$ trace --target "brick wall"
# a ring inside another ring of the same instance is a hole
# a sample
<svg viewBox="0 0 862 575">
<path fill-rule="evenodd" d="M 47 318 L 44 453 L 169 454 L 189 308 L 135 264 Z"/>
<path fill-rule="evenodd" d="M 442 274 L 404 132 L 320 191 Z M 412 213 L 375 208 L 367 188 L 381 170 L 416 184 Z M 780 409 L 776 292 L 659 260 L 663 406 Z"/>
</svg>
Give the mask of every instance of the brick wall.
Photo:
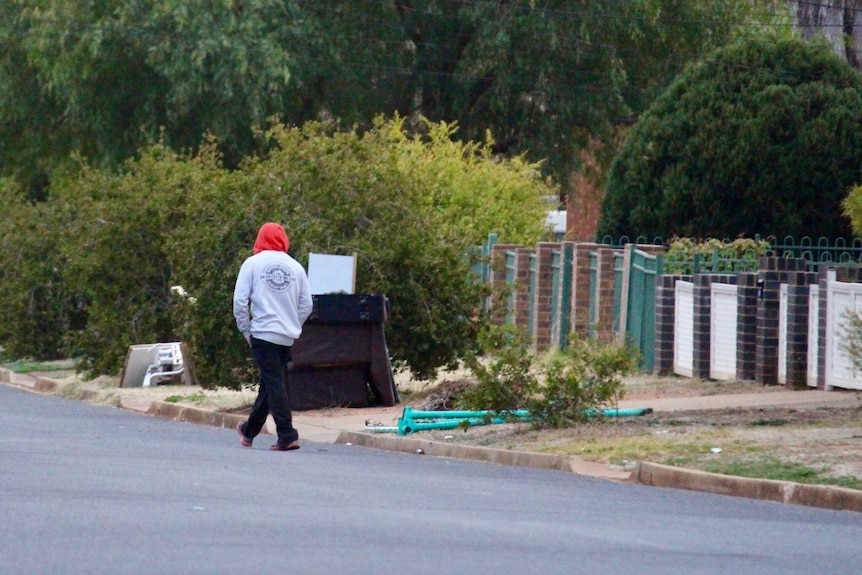
<svg viewBox="0 0 862 575">
<path fill-rule="evenodd" d="M 594 329 L 594 337 L 602 341 L 608 341 L 614 338 L 614 312 L 615 280 L 614 271 L 615 249 L 604 246 L 597 249 L 598 259 L 597 280 L 595 288 L 596 313 Z"/>
<path fill-rule="evenodd" d="M 675 287 L 678 280 L 691 281 L 691 276 L 667 275 L 657 277 L 656 288 L 656 319 L 655 342 L 654 372 L 661 375 L 668 375 L 674 373 L 675 327 Z"/>
<path fill-rule="evenodd" d="M 566 238 L 595 238 L 601 211 L 601 204 L 603 192 L 594 185 L 591 178 L 586 175 L 579 173 L 572 176 L 572 190 L 566 198 Z M 587 165 L 591 164 L 598 169 L 598 165 L 590 155 L 582 155 L 581 159 Z"/>
<path fill-rule="evenodd" d="M 572 266 L 571 324 L 571 331 L 581 337 L 587 337 L 590 329 L 589 321 L 590 291 L 590 252 L 599 248 L 599 244 L 589 243 L 576 243 L 573 249 Z"/>
<path fill-rule="evenodd" d="M 754 273 L 739 273 L 737 277 L 737 298 L 738 303 L 737 324 L 737 356 L 736 360 L 737 372 L 737 379 L 744 380 L 754 380 L 756 375 L 757 316 L 759 290 L 758 285 L 758 275 Z"/>
<path fill-rule="evenodd" d="M 551 300 L 553 292 L 552 280 L 553 276 L 553 251 L 561 249 L 561 243 L 542 242 L 538 244 L 535 253 L 536 257 L 535 284 L 536 288 L 533 295 L 532 342 L 534 351 L 546 350 L 551 344 Z"/>
<path fill-rule="evenodd" d="M 756 357 L 755 380 L 765 384 L 774 384 L 778 382 L 779 305 L 780 299 L 780 284 L 789 283 L 791 279 L 797 277 L 794 272 L 803 272 L 807 270 L 807 261 L 799 258 L 787 258 L 765 257 L 760 259 L 760 269 L 758 273 L 759 291 L 757 318 Z"/>
</svg>

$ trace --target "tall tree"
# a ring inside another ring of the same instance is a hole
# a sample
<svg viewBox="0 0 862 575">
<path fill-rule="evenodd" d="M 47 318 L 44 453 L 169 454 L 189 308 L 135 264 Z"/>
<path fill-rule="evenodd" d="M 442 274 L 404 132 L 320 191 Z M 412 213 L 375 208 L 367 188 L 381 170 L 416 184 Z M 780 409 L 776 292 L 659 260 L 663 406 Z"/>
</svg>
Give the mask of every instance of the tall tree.
<svg viewBox="0 0 862 575">
<path fill-rule="evenodd" d="M 178 149 L 198 147 L 208 131 L 220 137 L 227 161 L 235 166 L 253 145 L 252 127 L 283 109 L 289 77 L 287 32 L 293 19 L 291 3 L 280 0 L 163 0 L 124 1 L 14 0 L 4 4 L 0 35 L 0 139 L 4 147 L 0 175 L 21 175 L 31 194 L 39 196 L 52 171 L 75 151 L 97 165 L 116 166 L 146 143 L 161 140 Z"/>
<path fill-rule="evenodd" d="M 217 136 L 228 166 L 235 166 L 258 145 L 251 126 L 274 116 L 287 125 L 314 119 L 340 119 L 345 127 L 367 129 L 378 113 L 458 123 L 461 139 L 485 141 L 490 133 L 493 150 L 514 155 L 527 152 L 532 160 L 546 159 L 544 170 L 564 181 L 588 135 L 606 135 L 612 125 L 635 118 L 685 64 L 751 27 L 776 23 L 785 0 L 639 0 L 611 2 L 572 0 L 491 2 L 471 0 L 211 0 L 9 0 L 0 9 L 0 140 L 3 146 L 0 175 L 20 175 L 37 195 L 53 169 L 76 150 L 98 165 L 116 165 L 146 142 L 158 139 L 175 148 L 196 148 L 208 130 Z"/>
<path fill-rule="evenodd" d="M 862 0 L 789 0 L 795 23 L 803 38 L 810 39 L 819 36 L 824 36 L 837 54 L 846 60 L 857 69 L 862 70 L 862 56 L 859 51 L 862 46 Z"/>
</svg>

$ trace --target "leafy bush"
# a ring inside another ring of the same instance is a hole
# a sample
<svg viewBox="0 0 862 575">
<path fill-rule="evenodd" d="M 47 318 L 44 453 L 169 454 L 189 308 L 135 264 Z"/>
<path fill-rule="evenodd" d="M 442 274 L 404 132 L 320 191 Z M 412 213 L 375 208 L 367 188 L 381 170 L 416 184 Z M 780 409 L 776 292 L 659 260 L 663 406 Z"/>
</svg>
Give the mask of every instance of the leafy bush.
<svg viewBox="0 0 862 575">
<path fill-rule="evenodd" d="M 499 326 L 491 325 L 481 333 L 478 342 L 481 353 L 465 357 L 464 362 L 476 378 L 479 383 L 464 390 L 460 395 L 457 402 L 460 407 L 471 410 L 485 410 L 501 412 L 525 408 L 527 403 L 538 391 L 538 378 L 535 368 L 535 359 L 530 349 L 530 340 L 523 331 L 510 324 Z"/>
<path fill-rule="evenodd" d="M 599 228 L 599 235 L 661 237 L 735 237 L 759 233 L 776 235 L 847 237 L 851 229 L 841 210 L 847 188 L 858 181 L 862 157 L 862 76 L 824 44 L 797 39 L 763 36 L 739 41 L 688 67 L 636 123 L 611 168 Z"/>
<path fill-rule="evenodd" d="M 4 207 L 4 217 L 0 219 L 0 283 L 3 287 L 0 305 L 0 338 L 8 355 L 15 358 L 56 359 L 66 356 L 70 353 L 66 338 L 70 329 L 82 321 L 79 302 L 70 291 L 64 275 L 65 262 L 58 248 L 63 231 L 60 221 L 63 216 L 55 210 L 54 206 L 24 202 L 22 192 L 8 184 L 0 187 L 0 202 Z"/>
<path fill-rule="evenodd" d="M 528 402 L 527 408 L 535 420 L 543 426 L 555 428 L 566 427 L 600 415 L 602 410 L 615 404 L 624 394 L 622 377 L 632 372 L 637 364 L 637 356 L 630 348 L 611 343 L 606 343 L 574 338 L 564 351 L 553 355 L 544 366 L 544 383 L 539 394 Z"/>
<path fill-rule="evenodd" d="M 622 377 L 632 372 L 637 365 L 637 354 L 628 347 L 573 337 L 566 349 L 552 354 L 542 363 L 530 352 L 528 340 L 523 332 L 509 325 L 500 327 L 492 326 L 480 339 L 482 352 L 464 361 L 477 378 L 477 384 L 463 391 L 457 400 L 460 408 L 474 410 L 488 410 L 505 416 L 507 411 L 526 408 L 534 427 L 567 427 L 597 416 L 604 408 L 617 402 L 624 394 Z"/>
<path fill-rule="evenodd" d="M 167 251 L 168 239 L 187 222 L 186 198 L 191 191 L 218 179 L 219 168 L 211 162 L 206 166 L 204 157 L 188 162 L 161 146 L 152 146 L 138 160 L 128 163 L 124 172 L 114 173 L 82 166 L 79 174 L 54 183 L 48 204 L 72 216 L 64 225 L 60 250 L 66 262 L 64 275 L 72 291 L 82 296 L 87 314 L 86 326 L 71 332 L 72 350 L 81 361 L 79 367 L 90 375 L 115 374 L 122 368 L 128 348 L 131 344 L 174 341 L 179 337 L 172 318 L 172 309 L 178 302 L 170 287 L 174 284 L 175 257 Z"/>
<path fill-rule="evenodd" d="M 69 306 L 59 309 L 57 317 L 33 316 L 32 334 L 42 334 L 56 326 L 72 344 L 63 348 L 60 338 L 49 345 L 54 352 L 70 351 L 81 358 L 80 366 L 91 375 L 118 374 L 130 344 L 180 340 L 188 344 L 196 378 L 203 386 L 239 386 L 251 380 L 254 363 L 235 326 L 230 304 L 236 275 L 263 221 L 282 222 L 291 237 L 291 253 L 305 264 L 309 253 L 358 254 L 357 292 L 387 294 L 393 306 L 386 328 L 389 350 L 397 364 L 409 367 L 418 377 L 429 377 L 474 346 L 477 329 L 486 319 L 479 310 L 487 287 L 473 280 L 474 248 L 493 230 L 508 241 L 530 244 L 544 238 L 546 207 L 543 200 L 554 188 L 539 177 L 536 166 L 519 160 L 498 161 L 486 147 L 452 142 L 453 126 L 428 124 L 424 140 L 408 138 L 398 118 L 379 122 L 365 134 L 338 131 L 334 125 L 311 124 L 299 129 L 276 125 L 267 134 L 269 155 L 251 158 L 235 171 L 227 171 L 213 141 L 192 157 L 179 156 L 160 145 L 153 145 L 116 173 L 81 164 L 79 171 L 52 182 L 52 194 L 45 204 L 22 210 L 21 220 L 2 234 L 10 254 L 26 253 L 27 265 L 11 258 L 4 272 L 15 300 L 3 309 L 25 314 L 31 285 L 54 285 L 58 302 L 76 301 L 86 322 L 69 331 Z M 0 335 L 11 350 L 24 334 L 7 330 Z M 184 298 L 172 287 L 182 285 Z"/>
<path fill-rule="evenodd" d="M 689 238 L 677 238 L 672 241 L 665 254 L 664 263 L 664 273 L 681 274 L 695 274 L 696 260 L 699 260 L 697 272 L 752 271 L 756 271 L 759 262 L 759 258 L 765 255 L 771 247 L 769 241 L 746 238 L 738 238 L 732 241 L 709 239 L 705 241 L 699 241 Z"/>
</svg>

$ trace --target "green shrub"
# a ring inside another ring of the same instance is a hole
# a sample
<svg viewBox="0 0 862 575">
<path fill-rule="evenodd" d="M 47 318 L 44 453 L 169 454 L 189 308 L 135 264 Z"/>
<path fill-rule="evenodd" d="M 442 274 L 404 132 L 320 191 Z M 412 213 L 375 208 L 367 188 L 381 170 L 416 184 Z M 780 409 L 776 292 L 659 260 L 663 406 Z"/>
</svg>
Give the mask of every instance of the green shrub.
<svg viewBox="0 0 862 575">
<path fill-rule="evenodd" d="M 0 293 L 0 342 L 16 354 L 47 358 L 73 354 L 87 375 L 118 374 L 131 344 L 181 340 L 187 343 L 196 378 L 201 385 L 238 387 L 254 379 L 254 364 L 233 320 L 231 302 L 236 273 L 251 250 L 259 226 L 266 221 L 282 222 L 291 238 L 291 254 L 306 265 L 309 253 L 358 254 L 357 292 L 386 294 L 393 308 L 386 330 L 388 347 L 396 365 L 409 367 L 417 377 L 432 377 L 440 366 L 450 365 L 474 346 L 477 329 L 486 321 L 480 307 L 488 287 L 473 280 L 474 248 L 494 230 L 506 241 L 529 244 L 545 238 L 545 197 L 556 193 L 554 186 L 539 177 L 537 166 L 521 160 L 499 161 L 486 146 L 453 142 L 454 126 L 428 123 L 423 140 L 408 137 L 398 117 L 361 134 L 318 123 L 295 129 L 275 124 L 266 134 L 268 155 L 251 158 L 233 172 L 225 169 L 214 141 L 192 156 L 178 155 L 157 143 L 115 172 L 81 164 L 76 171 L 56 176 L 48 201 L 33 206 L 19 201 L 15 212 L 0 225 L 4 250 L 0 257 L 4 293 Z"/>
<path fill-rule="evenodd" d="M 689 238 L 676 238 L 670 244 L 664 258 L 664 273 L 679 274 L 691 274 L 697 272 L 711 273 L 733 271 L 756 271 L 759 262 L 759 258 L 765 255 L 771 247 L 768 241 L 748 238 L 738 238 L 732 241 L 709 239 L 705 241 L 699 241 Z M 696 259 L 699 263 L 696 267 Z"/>
<path fill-rule="evenodd" d="M 689 66 L 633 126 L 611 167 L 598 235 L 733 238 L 744 235 L 849 237 L 850 222 L 841 211 L 848 187 L 858 182 L 862 156 L 862 76 L 824 44 L 795 38 L 775 38 L 767 35 L 738 41 Z"/>
<path fill-rule="evenodd" d="M 501 326 L 490 326 L 481 333 L 478 342 L 480 353 L 466 356 L 464 362 L 474 375 L 478 383 L 465 389 L 460 395 L 457 402 L 460 408 L 471 410 L 486 410 L 501 412 L 525 408 L 529 399 L 535 395 L 538 389 L 538 382 L 533 354 L 530 349 L 530 340 L 523 331 L 509 324 Z"/>
<path fill-rule="evenodd" d="M 637 356 L 630 348 L 612 343 L 604 343 L 593 340 L 573 338 L 565 350 L 552 355 L 543 368 L 544 382 L 539 394 L 529 400 L 527 408 L 538 425 L 555 428 L 567 427 L 600 415 L 601 410 L 614 405 L 624 394 L 622 377 L 632 372 L 637 364 Z"/>
<path fill-rule="evenodd" d="M 605 408 L 616 403 L 624 394 L 622 377 L 634 370 L 637 363 L 637 355 L 628 347 L 574 337 L 565 350 L 552 353 L 544 362 L 540 362 L 529 349 L 529 340 L 522 331 L 510 325 L 500 327 L 492 326 L 480 337 L 481 351 L 464 362 L 477 378 L 477 383 L 463 391 L 457 400 L 461 409 L 492 411 L 505 416 L 507 411 L 525 408 L 534 427 L 568 427 L 595 417 Z"/>
<path fill-rule="evenodd" d="M 65 277 L 65 261 L 60 250 L 64 215 L 50 205 L 26 202 L 23 192 L 11 186 L 0 184 L 0 202 L 4 207 L 4 215 L 0 220 L 0 283 L 3 287 L 0 297 L 0 339 L 10 357 L 43 360 L 58 359 L 71 354 L 67 341 L 70 329 L 80 325 L 83 320 L 80 301 L 70 289 Z"/>
</svg>

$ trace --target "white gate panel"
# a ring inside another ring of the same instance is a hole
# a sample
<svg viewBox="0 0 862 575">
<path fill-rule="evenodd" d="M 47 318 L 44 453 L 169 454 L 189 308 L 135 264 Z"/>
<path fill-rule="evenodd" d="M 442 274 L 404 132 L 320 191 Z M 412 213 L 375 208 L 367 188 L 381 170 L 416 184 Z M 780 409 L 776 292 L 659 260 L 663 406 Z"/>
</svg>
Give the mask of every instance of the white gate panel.
<svg viewBox="0 0 862 575">
<path fill-rule="evenodd" d="M 787 343 L 788 321 L 788 284 L 780 284 L 779 301 L 778 336 L 778 370 L 777 378 L 779 384 L 787 384 Z"/>
<path fill-rule="evenodd" d="M 674 373 L 685 376 L 691 377 L 693 372 L 693 357 L 694 305 L 693 286 L 692 282 L 677 281 L 675 285 L 675 293 L 674 320 L 675 324 L 674 351 Z"/>
<path fill-rule="evenodd" d="M 808 335 L 807 385 L 810 387 L 816 387 L 818 382 L 819 352 L 819 286 L 815 284 L 809 286 L 808 307 L 809 312 Z"/>
<path fill-rule="evenodd" d="M 862 310 L 862 284 L 854 284 L 831 281 L 828 288 L 827 324 L 826 390 L 836 387 L 851 389 L 862 389 L 862 375 L 856 370 L 850 357 L 841 345 L 845 338 L 847 321 L 846 316 L 847 311 L 858 313 Z"/>
<path fill-rule="evenodd" d="M 710 378 L 718 380 L 735 380 L 737 364 L 737 339 L 738 309 L 737 286 L 733 285 L 714 283 L 711 288 L 710 370 Z"/>
</svg>

